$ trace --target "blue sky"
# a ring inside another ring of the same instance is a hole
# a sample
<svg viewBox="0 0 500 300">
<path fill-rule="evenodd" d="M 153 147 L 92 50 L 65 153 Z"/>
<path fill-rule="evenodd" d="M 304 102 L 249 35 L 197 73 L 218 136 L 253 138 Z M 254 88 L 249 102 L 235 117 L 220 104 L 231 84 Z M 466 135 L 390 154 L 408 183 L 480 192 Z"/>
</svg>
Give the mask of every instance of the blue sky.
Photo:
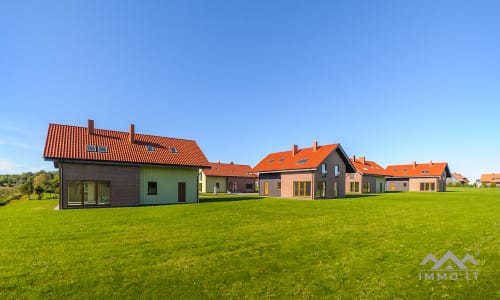
<svg viewBox="0 0 500 300">
<path fill-rule="evenodd" d="M 129 123 L 134 123 L 139 133 L 195 139 L 210 160 L 254 165 L 268 153 L 289 149 L 293 143 L 309 148 L 316 139 L 321 144 L 340 142 L 349 155 L 364 156 L 383 165 L 411 162 L 448 161 L 452 172 L 459 172 L 473 179 L 486 172 L 500 172 L 500 32 L 500 1 L 251 1 L 1 1 L 0 9 L 0 174 L 52 168 L 52 164 L 43 161 L 42 154 L 48 122 L 85 126 L 88 118 L 94 119 L 98 128 L 127 131 Z"/>
</svg>

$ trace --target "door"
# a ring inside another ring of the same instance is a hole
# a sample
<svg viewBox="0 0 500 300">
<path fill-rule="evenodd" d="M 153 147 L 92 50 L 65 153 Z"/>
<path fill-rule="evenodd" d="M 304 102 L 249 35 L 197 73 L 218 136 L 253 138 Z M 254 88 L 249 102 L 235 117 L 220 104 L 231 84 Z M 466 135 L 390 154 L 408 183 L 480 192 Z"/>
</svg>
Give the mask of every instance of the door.
<svg viewBox="0 0 500 300">
<path fill-rule="evenodd" d="M 269 195 L 269 184 L 268 182 L 264 182 L 264 195 Z"/>
<path fill-rule="evenodd" d="M 390 185 L 391 191 L 395 191 L 396 187 L 395 188 L 395 183 L 391 183 Z"/>
<path fill-rule="evenodd" d="M 184 182 L 178 182 L 178 202 L 186 202 L 186 183 Z"/>
</svg>

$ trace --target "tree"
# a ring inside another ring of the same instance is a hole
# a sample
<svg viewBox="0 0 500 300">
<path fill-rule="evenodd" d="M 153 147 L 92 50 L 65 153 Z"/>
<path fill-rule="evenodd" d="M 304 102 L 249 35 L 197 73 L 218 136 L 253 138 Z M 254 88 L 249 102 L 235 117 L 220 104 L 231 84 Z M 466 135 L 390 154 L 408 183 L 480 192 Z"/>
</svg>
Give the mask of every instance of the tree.
<svg viewBox="0 0 500 300">
<path fill-rule="evenodd" d="M 28 195 L 28 199 L 31 200 L 30 197 L 30 196 L 33 192 L 34 191 L 33 184 L 31 180 L 27 180 L 23 185 L 21 185 L 20 189 L 21 193 L 26 194 Z"/>
<path fill-rule="evenodd" d="M 38 200 L 41 200 L 42 198 L 42 194 L 44 193 L 45 189 L 40 185 L 39 185 L 35 187 L 35 191 L 38 196 Z"/>
</svg>

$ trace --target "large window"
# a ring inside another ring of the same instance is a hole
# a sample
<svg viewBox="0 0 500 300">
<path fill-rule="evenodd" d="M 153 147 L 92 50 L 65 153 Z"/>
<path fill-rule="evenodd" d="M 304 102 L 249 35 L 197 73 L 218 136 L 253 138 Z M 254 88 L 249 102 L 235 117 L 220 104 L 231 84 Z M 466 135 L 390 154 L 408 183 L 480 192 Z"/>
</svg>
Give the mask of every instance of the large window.
<svg viewBox="0 0 500 300">
<path fill-rule="evenodd" d="M 276 184 L 276 190 L 281 190 L 281 181 L 277 181 Z"/>
<path fill-rule="evenodd" d="M 316 192 L 316 197 L 319 198 L 325 198 L 326 196 L 326 183 L 325 181 L 321 181 L 317 183 Z"/>
<path fill-rule="evenodd" d="M 322 163 L 321 165 L 321 169 L 322 177 L 326 177 L 327 175 L 327 165 L 326 163 Z"/>
<path fill-rule="evenodd" d="M 68 206 L 87 205 L 110 205 L 110 182 L 102 181 L 68 181 Z"/>
<path fill-rule="evenodd" d="M 148 182 L 148 195 L 156 195 L 158 194 L 157 187 L 157 182 Z"/>
<path fill-rule="evenodd" d="M 362 192 L 365 193 L 369 193 L 370 191 L 370 182 L 366 181 L 364 181 L 362 187 Z"/>
<path fill-rule="evenodd" d="M 335 177 L 339 177 L 340 174 L 339 165 L 335 165 L 334 168 L 334 173 Z"/>
<path fill-rule="evenodd" d="M 428 183 L 420 183 L 420 191 L 435 191 L 435 183 L 430 183 L 426 182 Z"/>
<path fill-rule="evenodd" d="M 359 192 L 359 182 L 350 182 L 350 192 Z"/>
<path fill-rule="evenodd" d="M 311 182 L 309 181 L 298 181 L 294 182 L 294 196 L 297 197 L 307 197 L 311 196 Z"/>
</svg>

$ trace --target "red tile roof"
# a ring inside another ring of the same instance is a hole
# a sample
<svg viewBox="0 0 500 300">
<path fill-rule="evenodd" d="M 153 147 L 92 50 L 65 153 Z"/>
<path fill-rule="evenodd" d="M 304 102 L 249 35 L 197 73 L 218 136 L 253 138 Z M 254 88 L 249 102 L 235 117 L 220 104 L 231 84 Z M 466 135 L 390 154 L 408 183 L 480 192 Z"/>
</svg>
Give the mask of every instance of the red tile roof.
<svg viewBox="0 0 500 300">
<path fill-rule="evenodd" d="M 486 182 L 490 183 L 494 182 L 496 183 L 500 183 L 500 173 L 492 173 L 490 174 L 482 174 L 481 177 L 480 181 L 482 182 Z"/>
<path fill-rule="evenodd" d="M 253 168 L 254 172 L 268 172 L 277 171 L 294 170 L 315 169 L 323 162 L 332 151 L 338 151 L 347 166 L 348 171 L 353 170 L 352 164 L 340 145 L 341 144 L 331 144 L 327 145 L 319 146 L 315 152 L 312 147 L 310 148 L 298 149 L 297 153 L 293 156 L 291 150 L 273 153 L 269 154 Z"/>
<path fill-rule="evenodd" d="M 441 162 L 437 163 L 429 162 L 429 163 L 396 165 L 386 166 L 387 175 L 395 177 L 434 177 L 441 176 L 446 171 L 446 177 L 451 177 L 451 175 L 448 168 L 448 164 L 445 162 Z"/>
<path fill-rule="evenodd" d="M 457 173 L 452 173 L 452 176 L 456 178 L 458 181 L 465 182 L 469 182 L 469 180 L 461 174 Z"/>
<path fill-rule="evenodd" d="M 368 161 L 364 159 L 364 157 L 357 158 L 353 157 L 352 159 L 351 157 L 351 162 L 359 173 L 365 175 L 381 175 L 383 176 L 388 175 L 388 172 L 382 167 L 376 163 L 372 161 Z"/>
<path fill-rule="evenodd" d="M 206 169 L 202 172 L 207 176 L 213 176 L 234 177 L 256 177 L 255 173 L 254 175 L 249 173 L 252 172 L 252 168 L 248 165 L 244 165 L 231 163 L 221 163 L 219 162 L 215 163 L 209 163 L 212 169 Z"/>
<path fill-rule="evenodd" d="M 195 141 L 189 140 L 149 135 L 135 133 L 135 142 L 130 144 L 129 137 L 129 132 L 123 132 L 99 129 L 95 129 L 93 134 L 89 136 L 87 127 L 82 127 L 54 124 L 49 124 L 48 132 L 43 157 L 48 160 L 68 160 L 114 162 L 138 164 L 165 165 L 180 166 L 203 167 L 209 167 L 209 162 Z M 98 145 L 107 147 L 107 153 L 87 152 L 86 145 Z M 154 147 L 154 151 L 148 151 L 145 145 L 150 145 Z M 179 153 L 171 153 L 171 147 L 175 147 Z"/>
</svg>

